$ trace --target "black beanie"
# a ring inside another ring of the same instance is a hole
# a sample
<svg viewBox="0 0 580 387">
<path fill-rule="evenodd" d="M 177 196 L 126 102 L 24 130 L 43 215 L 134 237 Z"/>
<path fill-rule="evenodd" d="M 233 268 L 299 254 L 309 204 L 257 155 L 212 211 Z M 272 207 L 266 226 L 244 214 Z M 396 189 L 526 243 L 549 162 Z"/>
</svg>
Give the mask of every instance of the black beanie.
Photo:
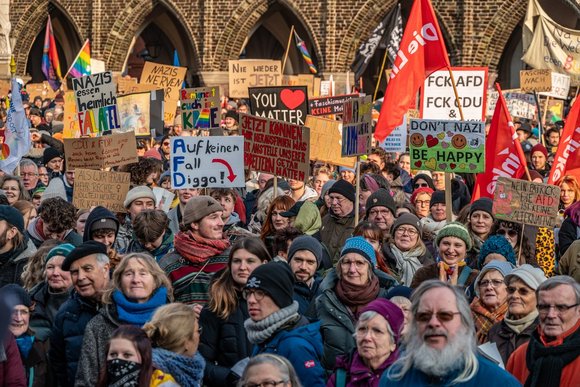
<svg viewBox="0 0 580 387">
<path fill-rule="evenodd" d="M 245 286 L 245 289 L 261 290 L 268 294 L 272 299 L 281 309 L 289 306 L 294 302 L 293 297 L 294 275 L 287 263 L 281 262 L 270 262 L 259 266 L 253 271 Z"/>
<path fill-rule="evenodd" d="M 9 306 L 12 308 L 17 305 L 23 305 L 30 308 L 32 304 L 31 299 L 29 295 L 24 288 L 19 285 L 15 284 L 8 284 L 1 288 L 0 291 L 1 296 L 5 299 Z"/>
<path fill-rule="evenodd" d="M 493 206 L 493 202 L 491 198 L 483 197 L 473 202 L 471 206 L 469 214 L 470 216 L 476 211 L 483 211 L 488 213 L 494 218 L 492 210 Z"/>
<path fill-rule="evenodd" d="M 4 220 L 9 224 L 17 228 L 20 233 L 24 234 L 25 230 L 24 225 L 24 219 L 21 213 L 15 208 L 11 206 L 7 205 L 0 205 L 0 220 Z"/>
<path fill-rule="evenodd" d="M 228 110 L 225 115 L 225 118 L 232 118 L 237 122 L 239 122 L 239 115 L 236 111 L 232 110 Z"/>
<path fill-rule="evenodd" d="M 44 149 L 43 156 L 43 165 L 45 165 L 53 159 L 58 157 L 63 158 L 63 155 L 56 149 L 52 147 L 47 147 L 49 148 Z"/>
<path fill-rule="evenodd" d="M 332 187 L 328 190 L 327 194 L 336 193 L 341 194 L 347 199 L 354 203 L 355 199 L 356 192 L 354 186 L 345 180 L 341 179 L 332 185 Z"/>
<path fill-rule="evenodd" d="M 383 188 L 380 188 L 375 192 L 370 195 L 367 200 L 365 206 L 367 219 L 371 209 L 374 207 L 378 207 L 380 206 L 385 207 L 391 211 L 393 218 L 396 214 L 396 205 L 393 198 L 390 193 L 390 192 Z"/>
<path fill-rule="evenodd" d="M 437 190 L 432 194 L 430 202 L 430 207 L 432 207 L 437 204 L 445 204 L 445 191 L 439 190 Z"/>
</svg>

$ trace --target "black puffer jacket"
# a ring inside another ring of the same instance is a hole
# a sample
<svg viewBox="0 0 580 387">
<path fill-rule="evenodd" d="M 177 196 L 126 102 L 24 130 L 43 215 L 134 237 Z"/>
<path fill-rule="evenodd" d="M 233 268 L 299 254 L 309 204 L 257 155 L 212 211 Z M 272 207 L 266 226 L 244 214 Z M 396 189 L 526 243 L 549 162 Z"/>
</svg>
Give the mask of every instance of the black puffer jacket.
<svg viewBox="0 0 580 387">
<path fill-rule="evenodd" d="M 0 255 L 0 288 L 8 284 L 14 284 L 22 285 L 22 281 L 21 276 L 23 272 L 25 264 L 28 262 L 28 258 L 32 256 L 36 252 L 36 248 L 29 238 L 25 237 L 24 243 L 18 247 Z"/>
<path fill-rule="evenodd" d="M 50 293 L 47 282 L 42 282 L 34 287 L 30 292 L 31 299 L 34 301 L 34 309 L 30 317 L 30 327 L 33 331 L 36 338 L 42 341 L 49 339 L 54 321 L 60 307 L 63 304 L 70 298 L 70 292 L 58 293 Z"/>
</svg>

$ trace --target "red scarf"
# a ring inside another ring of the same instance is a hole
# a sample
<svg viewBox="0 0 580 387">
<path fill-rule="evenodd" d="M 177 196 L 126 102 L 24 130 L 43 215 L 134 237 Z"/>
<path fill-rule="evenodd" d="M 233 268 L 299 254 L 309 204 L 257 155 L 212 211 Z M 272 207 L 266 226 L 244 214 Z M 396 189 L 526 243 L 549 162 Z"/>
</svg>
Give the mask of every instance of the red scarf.
<svg viewBox="0 0 580 387">
<path fill-rule="evenodd" d="M 200 264 L 205 262 L 209 258 L 223 253 L 230 245 L 229 239 L 212 240 L 196 235 L 191 231 L 186 232 L 179 232 L 174 239 L 174 246 L 176 251 L 184 258 L 194 264 Z"/>
</svg>

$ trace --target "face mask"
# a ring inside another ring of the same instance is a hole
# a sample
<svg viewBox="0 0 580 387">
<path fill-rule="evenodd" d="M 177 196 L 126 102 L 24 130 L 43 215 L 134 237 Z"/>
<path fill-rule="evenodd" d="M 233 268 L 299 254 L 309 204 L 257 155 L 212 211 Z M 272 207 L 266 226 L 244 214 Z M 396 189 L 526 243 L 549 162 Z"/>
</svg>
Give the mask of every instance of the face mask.
<svg viewBox="0 0 580 387">
<path fill-rule="evenodd" d="M 138 387 L 139 383 L 138 384 L 139 375 L 141 368 L 141 364 L 131 361 L 120 359 L 107 360 L 107 372 L 109 383 L 108 385 L 112 387 L 123 386 Z"/>
</svg>

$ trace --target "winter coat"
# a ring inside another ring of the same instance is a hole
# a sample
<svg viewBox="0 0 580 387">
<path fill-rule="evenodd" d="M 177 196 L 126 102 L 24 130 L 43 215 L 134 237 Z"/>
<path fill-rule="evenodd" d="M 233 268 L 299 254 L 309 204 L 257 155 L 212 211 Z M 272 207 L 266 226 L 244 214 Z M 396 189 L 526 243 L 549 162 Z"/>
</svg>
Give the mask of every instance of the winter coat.
<svg viewBox="0 0 580 387">
<path fill-rule="evenodd" d="M 30 316 L 30 327 L 34 332 L 35 337 L 39 340 L 43 341 L 49 339 L 54 321 L 59 309 L 70 297 L 71 292 L 65 292 L 61 294 L 54 294 L 49 292 L 47 282 L 41 282 L 30 291 L 31 298 L 34 303 L 34 308 Z"/>
<path fill-rule="evenodd" d="M 492 326 L 488 333 L 488 341 L 495 343 L 505 365 L 506 364 L 511 354 L 521 345 L 527 343 L 530 339 L 533 332 L 539 324 L 539 318 L 536 318 L 536 320 L 519 334 L 514 331 L 506 324 L 505 320 L 500 321 Z"/>
<path fill-rule="evenodd" d="M 241 291 L 238 295 L 238 306 L 225 320 L 218 317 L 216 313 L 210 311 L 207 307 L 202 310 L 200 317 L 200 325 L 203 329 L 203 333 L 200 338 L 199 351 L 206 361 L 206 365 L 204 375 L 204 383 L 209 386 L 214 386 L 219 387 L 228 385 L 228 376 L 231 368 L 239 361 L 251 355 L 252 351 L 252 345 L 247 338 L 244 326 L 244 321 L 249 318 L 246 301 L 241 297 Z"/>
<path fill-rule="evenodd" d="M 100 305 L 95 301 L 81 297 L 78 293 L 73 292 L 71 298 L 62 305 L 55 319 L 50 341 L 51 345 L 49 357 L 53 373 L 59 386 L 73 386 L 76 377 L 78 361 L 81 355 L 81 350 L 85 328 L 91 319 L 97 314 Z"/>
<path fill-rule="evenodd" d="M 83 234 L 83 242 L 87 241 L 92 240 L 91 230 L 94 224 L 98 221 L 106 219 L 113 220 L 117 226 L 117 228 L 115 236 L 117 236 L 119 229 L 119 222 L 117 218 L 111 211 L 106 208 L 101 206 L 97 206 L 92 210 L 87 218 Z"/>
<path fill-rule="evenodd" d="M 356 345 L 354 337 L 356 322 L 352 313 L 347 306 L 340 301 L 335 291 L 338 280 L 336 270 L 331 270 L 320 284 L 321 294 L 316 300 L 316 308 L 317 316 L 320 321 L 324 347 L 324 353 L 322 359 L 324 368 L 330 371 L 334 369 L 336 358 L 338 356 L 348 354 L 355 349 Z M 375 269 L 374 273 L 379 279 L 380 288 L 377 298 L 381 297 L 385 298 L 389 289 L 397 284 L 396 280 L 390 276 Z"/>
<path fill-rule="evenodd" d="M 322 225 L 322 221 L 319 209 L 315 204 L 307 200 L 302 206 L 299 211 L 294 220 L 293 225 L 295 227 L 307 235 L 313 236 L 318 233 Z"/>
<path fill-rule="evenodd" d="M 354 219 L 354 212 L 342 218 L 336 217 L 330 209 L 329 211 L 322 220 L 322 225 L 320 232 L 322 242 L 328 250 L 334 264 L 340 259 L 340 252 L 347 238 L 351 236 L 355 228 Z"/>
<path fill-rule="evenodd" d="M 302 317 L 299 322 L 290 329 L 284 329 L 274 334 L 272 338 L 266 342 L 255 346 L 252 355 L 253 356 L 263 353 L 272 353 L 286 358 L 293 366 L 302 385 L 312 387 L 325 386 L 325 373 L 320 361 L 322 357 L 323 349 L 322 338 L 320 334 L 320 322 L 309 323 L 307 319 Z"/>
<path fill-rule="evenodd" d="M 27 358 L 24 359 L 21 352 L 21 360 L 24 366 L 28 387 L 39 387 L 52 386 L 53 384 L 52 373 L 49 367 L 48 357 L 49 343 L 47 340 L 41 341 L 35 337 L 34 341 Z"/>
<path fill-rule="evenodd" d="M 397 265 L 397 261 L 392 251 L 391 244 L 389 243 L 383 243 L 381 251 L 385 260 L 385 262 L 388 266 L 393 272 L 395 277 L 400 280 L 400 273 L 398 273 Z M 424 266 L 432 264 L 435 262 L 429 250 L 425 247 L 425 252 L 421 255 L 417 257 L 417 260 Z M 409 284 L 404 284 L 407 286 Z"/>
<path fill-rule="evenodd" d="M 378 387 L 381 376 L 398 357 L 398 353 L 391 354 L 385 361 L 384 363 L 375 370 L 371 369 L 360 356 L 357 351 L 355 351 L 348 355 L 338 357 L 336 363 L 336 369 L 329 379 L 326 386 L 331 387 Z M 337 385 L 337 381 L 339 370 L 344 371 L 345 381 L 345 386 Z"/>
<path fill-rule="evenodd" d="M 573 277 L 576 281 L 580 283 L 580 239 L 572 243 L 564 254 L 560 259 L 558 267 L 557 272 L 562 275 L 567 275 Z"/>
<path fill-rule="evenodd" d="M 28 261 L 29 258 L 36 253 L 36 248 L 31 240 L 25 237 L 25 245 L 20 246 L 4 254 L 0 258 L 0 288 L 5 285 L 14 283 L 17 284 L 22 285 L 21 276 L 24 270 L 24 267 Z"/>
<path fill-rule="evenodd" d="M 13 387 L 27 387 L 26 379 L 24 370 L 17 345 L 14 336 L 10 333 L 5 335 L 3 340 L 0 340 L 0 386 Z"/>
<path fill-rule="evenodd" d="M 133 229 L 132 225 L 131 220 L 127 215 L 124 223 L 120 225 L 115 242 L 114 247 L 120 254 L 125 254 L 133 235 Z"/>
<path fill-rule="evenodd" d="M 579 239 L 580 231 L 580 227 L 573 222 L 572 218 L 568 218 L 563 221 L 558 234 L 559 256 L 562 257 L 566 251 L 575 240 Z"/>
<path fill-rule="evenodd" d="M 434 263 L 429 265 L 428 265 L 421 268 L 416 272 L 410 287 L 415 289 L 423 282 L 430 279 L 439 279 L 439 270 L 438 263 Z M 479 272 L 472 269 L 472 270 L 464 284 L 460 284 L 465 288 L 469 288 L 468 287 L 473 284 Z M 459 268 L 458 279 L 461 277 L 461 273 L 469 266 L 463 266 Z"/>
<path fill-rule="evenodd" d="M 300 282 L 295 282 L 294 287 L 293 299 L 299 303 L 299 309 L 298 313 L 308 318 L 316 318 L 316 314 L 315 301 L 317 297 L 321 294 L 320 285 L 322 282 L 322 278 L 316 274 L 313 280 L 312 286 L 310 288 L 307 284 Z"/>
</svg>

